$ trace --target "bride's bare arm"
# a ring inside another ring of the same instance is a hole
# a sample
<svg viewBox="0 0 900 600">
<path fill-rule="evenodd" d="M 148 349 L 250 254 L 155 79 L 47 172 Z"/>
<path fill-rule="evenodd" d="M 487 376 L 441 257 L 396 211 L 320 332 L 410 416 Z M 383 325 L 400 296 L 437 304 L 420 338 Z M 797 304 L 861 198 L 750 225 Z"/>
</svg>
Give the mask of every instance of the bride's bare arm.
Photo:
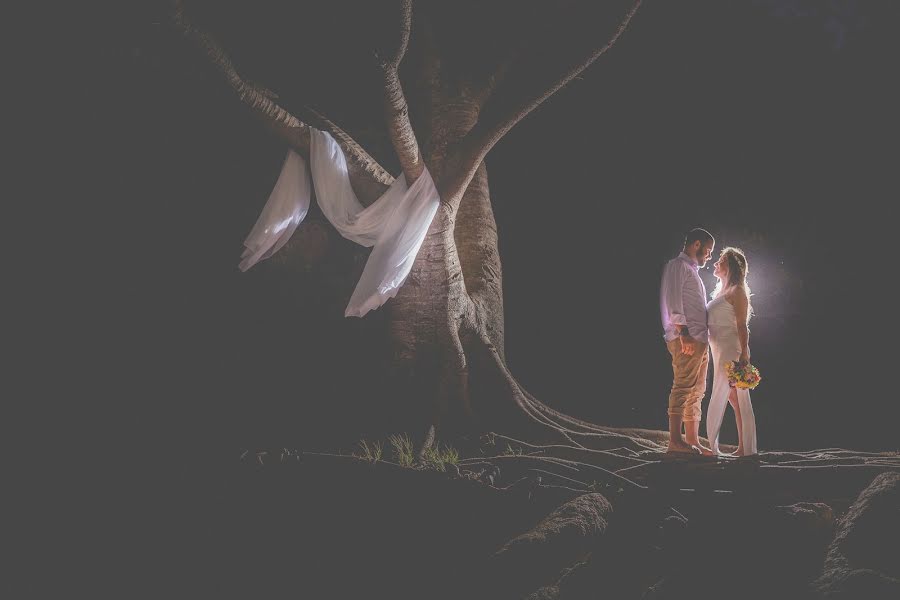
<svg viewBox="0 0 900 600">
<path fill-rule="evenodd" d="M 746 292 L 743 288 L 739 286 L 735 288 L 733 296 L 733 304 L 735 311 L 738 336 L 742 350 L 740 360 L 748 362 L 750 361 L 748 320 L 749 302 Z"/>
</svg>

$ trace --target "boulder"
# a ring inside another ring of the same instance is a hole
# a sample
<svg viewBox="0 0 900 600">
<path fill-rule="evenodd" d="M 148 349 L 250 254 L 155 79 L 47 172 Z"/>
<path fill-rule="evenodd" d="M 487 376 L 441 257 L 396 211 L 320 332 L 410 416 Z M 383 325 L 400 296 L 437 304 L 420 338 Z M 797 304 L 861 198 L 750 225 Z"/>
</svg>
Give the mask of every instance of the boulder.
<svg viewBox="0 0 900 600">
<path fill-rule="evenodd" d="M 860 495 L 839 523 L 835 537 L 828 549 L 821 577 L 814 582 L 813 588 L 820 597 L 864 599 L 875 598 L 900 598 L 900 473 L 887 472 L 878 475 Z"/>
<path fill-rule="evenodd" d="M 541 587 L 554 585 L 563 574 L 564 570 L 583 559 L 593 550 L 599 547 L 601 539 L 608 526 L 608 518 L 612 511 L 611 505 L 603 495 L 598 493 L 590 493 L 579 496 L 557 508 L 528 531 L 510 540 L 489 559 L 487 569 L 495 585 L 495 597 L 523 598 L 528 594 L 546 594 L 559 593 Z"/>
</svg>

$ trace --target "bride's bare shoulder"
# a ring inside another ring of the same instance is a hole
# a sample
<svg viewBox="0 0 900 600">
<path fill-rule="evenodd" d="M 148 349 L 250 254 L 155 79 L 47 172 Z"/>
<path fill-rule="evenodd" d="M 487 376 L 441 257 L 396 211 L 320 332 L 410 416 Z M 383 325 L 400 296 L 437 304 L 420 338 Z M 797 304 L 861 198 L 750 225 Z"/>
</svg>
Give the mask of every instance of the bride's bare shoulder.
<svg viewBox="0 0 900 600">
<path fill-rule="evenodd" d="M 730 291 L 730 301 L 733 305 L 740 306 L 745 306 L 749 303 L 749 299 L 746 291 L 744 287 L 740 286 L 734 286 Z"/>
</svg>

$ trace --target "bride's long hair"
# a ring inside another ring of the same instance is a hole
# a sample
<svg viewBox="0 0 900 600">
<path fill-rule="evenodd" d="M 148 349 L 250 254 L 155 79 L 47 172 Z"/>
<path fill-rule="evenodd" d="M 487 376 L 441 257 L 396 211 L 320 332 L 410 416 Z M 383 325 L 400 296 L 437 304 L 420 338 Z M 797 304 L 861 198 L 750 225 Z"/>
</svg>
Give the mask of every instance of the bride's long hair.
<svg viewBox="0 0 900 600">
<path fill-rule="evenodd" d="M 749 299 L 751 296 L 751 291 L 747 281 L 747 276 L 749 271 L 746 257 L 744 253 L 740 248 L 734 247 L 727 247 L 721 251 L 726 260 L 728 270 L 727 277 L 727 282 L 719 279 L 717 284 L 710 296 L 714 299 L 728 289 L 735 286 L 741 286 L 744 290 L 748 298 L 748 310 L 747 319 L 749 321 L 753 313 L 752 305 L 749 304 Z"/>
</svg>

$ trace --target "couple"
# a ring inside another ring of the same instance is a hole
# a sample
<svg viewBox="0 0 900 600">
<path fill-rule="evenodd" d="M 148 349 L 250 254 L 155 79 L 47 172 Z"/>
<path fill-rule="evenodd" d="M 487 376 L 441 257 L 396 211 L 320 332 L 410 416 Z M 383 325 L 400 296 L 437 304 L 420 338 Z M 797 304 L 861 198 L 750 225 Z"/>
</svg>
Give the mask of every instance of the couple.
<svg viewBox="0 0 900 600">
<path fill-rule="evenodd" d="M 686 235 L 682 252 L 664 267 L 661 288 L 661 313 L 666 342 L 671 355 L 674 378 L 668 405 L 670 439 L 667 452 L 719 456 L 719 432 L 727 403 L 731 404 L 735 414 L 739 439 L 736 457 L 757 454 L 755 420 L 748 390 L 730 387 L 724 365 L 730 361 L 750 362 L 748 321 L 752 312 L 749 301 L 750 292 L 747 282 L 747 259 L 740 249 L 728 247 L 722 251 L 713 271 L 718 283 L 707 304 L 705 287 L 698 273 L 712 256 L 715 240 L 707 230 L 696 228 Z M 707 409 L 706 430 L 710 448 L 702 446 L 699 439 L 699 424 L 701 416 L 701 402 L 705 394 L 708 363 L 708 350 L 712 352 L 714 371 L 712 395 Z"/>
</svg>

